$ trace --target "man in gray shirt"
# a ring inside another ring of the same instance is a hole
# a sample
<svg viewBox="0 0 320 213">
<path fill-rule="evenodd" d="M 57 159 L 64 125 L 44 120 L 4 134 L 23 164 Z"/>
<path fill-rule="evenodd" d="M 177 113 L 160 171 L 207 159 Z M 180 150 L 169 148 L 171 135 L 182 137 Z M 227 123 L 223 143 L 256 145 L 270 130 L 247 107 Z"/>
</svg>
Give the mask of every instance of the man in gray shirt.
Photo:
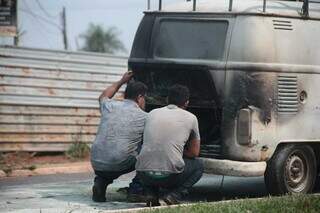
<svg viewBox="0 0 320 213">
<path fill-rule="evenodd" d="M 199 155 L 200 147 L 200 138 L 197 117 L 191 113 L 185 110 L 189 102 L 189 89 L 180 85 L 175 85 L 169 89 L 168 101 L 169 105 L 152 111 L 148 114 L 143 139 L 144 143 L 141 151 L 137 158 L 136 168 L 139 177 L 149 195 L 147 201 L 147 205 L 159 205 L 159 189 L 165 189 L 169 191 L 162 198 L 168 204 L 179 204 L 183 194 L 189 189 L 201 178 L 203 171 L 202 163 L 198 159 L 194 159 Z"/>
<path fill-rule="evenodd" d="M 143 111 L 145 106 L 145 96 L 147 88 L 142 82 L 133 82 L 128 84 L 125 91 L 125 99 L 122 101 L 113 100 L 111 99 L 121 86 L 129 81 L 132 77 L 132 72 L 128 72 L 123 75 L 121 80 L 113 84 L 103 91 L 99 99 L 100 103 L 101 119 L 97 134 L 91 150 L 91 163 L 96 175 L 94 182 L 92 200 L 98 202 L 105 202 L 106 200 L 105 194 L 107 186 L 120 176 L 135 170 L 136 157 L 140 151 L 145 123 L 147 113 Z"/>
</svg>

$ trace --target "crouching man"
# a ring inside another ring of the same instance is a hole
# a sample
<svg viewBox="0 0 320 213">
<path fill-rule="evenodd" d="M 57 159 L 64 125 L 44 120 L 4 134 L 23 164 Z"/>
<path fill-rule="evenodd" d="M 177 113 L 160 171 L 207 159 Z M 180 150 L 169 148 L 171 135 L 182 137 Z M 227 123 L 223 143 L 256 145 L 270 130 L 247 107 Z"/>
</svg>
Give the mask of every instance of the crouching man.
<svg viewBox="0 0 320 213">
<path fill-rule="evenodd" d="M 128 72 L 123 75 L 121 80 L 113 84 L 105 90 L 104 90 L 99 99 L 100 103 L 101 119 L 96 138 L 92 146 L 91 155 L 91 163 L 96 175 L 94 182 L 92 200 L 98 202 L 105 202 L 106 200 L 105 194 L 107 186 L 120 176 L 135 170 L 136 157 L 141 147 L 143 132 L 147 113 L 143 111 L 145 106 L 145 96 L 147 88 L 143 83 L 137 82 L 129 83 L 126 88 L 124 101 L 117 101 L 111 99 L 121 86 L 129 81 L 132 77 L 132 72 Z M 140 185 L 135 177 L 129 187 L 129 193 L 135 185 Z"/>
<path fill-rule="evenodd" d="M 148 114 L 143 139 L 144 143 L 141 151 L 137 158 L 136 169 L 139 177 L 148 195 L 147 206 L 155 206 L 159 205 L 159 190 L 166 191 L 161 197 L 165 203 L 169 205 L 174 204 L 179 204 L 182 198 L 195 183 L 202 177 L 203 171 L 203 166 L 200 160 L 194 158 L 199 155 L 200 147 L 200 138 L 197 117 L 191 113 L 185 110 L 189 102 L 189 89 L 180 85 L 175 85 L 169 89 L 168 102 L 169 105 L 152 111 Z"/>
</svg>

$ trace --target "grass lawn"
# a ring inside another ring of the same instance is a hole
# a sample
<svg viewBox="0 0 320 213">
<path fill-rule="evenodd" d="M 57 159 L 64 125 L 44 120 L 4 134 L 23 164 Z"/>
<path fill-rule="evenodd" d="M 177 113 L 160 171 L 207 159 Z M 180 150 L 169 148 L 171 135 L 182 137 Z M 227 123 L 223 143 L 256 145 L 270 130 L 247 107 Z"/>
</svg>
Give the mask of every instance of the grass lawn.
<svg viewBox="0 0 320 213">
<path fill-rule="evenodd" d="M 184 213 L 194 212 L 199 213 L 215 212 L 250 213 L 262 212 L 263 213 L 275 212 L 284 213 L 291 212 L 289 213 L 312 212 L 320 212 L 320 195 L 297 195 L 295 196 L 289 195 L 281 197 L 269 197 L 258 199 L 247 199 L 227 201 L 221 202 L 205 203 L 201 203 L 193 205 L 168 208 L 149 210 L 142 212 L 163 213 L 175 213 L 179 212 Z"/>
</svg>

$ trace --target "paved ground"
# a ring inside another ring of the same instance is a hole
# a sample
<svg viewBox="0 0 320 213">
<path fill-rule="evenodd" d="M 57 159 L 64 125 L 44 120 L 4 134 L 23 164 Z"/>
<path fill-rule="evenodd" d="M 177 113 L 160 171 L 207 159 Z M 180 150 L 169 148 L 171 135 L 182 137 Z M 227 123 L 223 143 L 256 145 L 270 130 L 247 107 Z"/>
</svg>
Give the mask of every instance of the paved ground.
<svg viewBox="0 0 320 213">
<path fill-rule="evenodd" d="M 8 178 L 0 180 L 0 212 L 99 212 L 109 210 L 132 208 L 144 207 L 145 203 L 127 203 L 124 194 L 117 192 L 118 187 L 127 186 L 134 173 L 120 177 L 120 179 L 116 181 L 108 188 L 107 199 L 107 203 L 95 203 L 91 201 L 91 188 L 93 175 L 90 173 L 82 174 L 67 174 L 27 177 Z M 216 201 L 224 199 L 230 199 L 244 197 L 261 197 L 267 195 L 262 177 L 254 178 L 247 178 L 225 177 L 223 186 L 221 187 L 222 176 L 205 175 L 196 185 L 188 198 L 189 202 L 195 202 Z"/>
</svg>

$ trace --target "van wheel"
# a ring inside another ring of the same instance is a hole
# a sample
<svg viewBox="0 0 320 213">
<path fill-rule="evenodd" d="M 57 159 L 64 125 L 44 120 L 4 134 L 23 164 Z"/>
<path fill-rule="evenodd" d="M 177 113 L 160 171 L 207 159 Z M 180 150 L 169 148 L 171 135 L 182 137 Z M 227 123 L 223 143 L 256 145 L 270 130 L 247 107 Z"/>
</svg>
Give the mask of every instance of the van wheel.
<svg viewBox="0 0 320 213">
<path fill-rule="evenodd" d="M 318 173 L 317 178 L 315 182 L 314 191 L 312 192 L 319 193 L 320 191 L 320 178 Z"/>
<path fill-rule="evenodd" d="M 265 174 L 265 180 L 266 186 L 270 194 L 276 195 L 280 194 L 291 193 L 307 193 L 312 192 L 315 183 L 316 177 L 317 166 L 315 154 L 313 150 L 310 146 L 306 145 L 299 145 L 291 144 L 289 145 L 285 145 L 278 147 L 272 158 L 267 162 L 267 166 Z"/>
<path fill-rule="evenodd" d="M 316 179 L 314 187 L 314 191 L 313 192 L 319 193 L 320 191 L 320 163 L 318 158 L 318 166 L 317 170 Z"/>
</svg>

